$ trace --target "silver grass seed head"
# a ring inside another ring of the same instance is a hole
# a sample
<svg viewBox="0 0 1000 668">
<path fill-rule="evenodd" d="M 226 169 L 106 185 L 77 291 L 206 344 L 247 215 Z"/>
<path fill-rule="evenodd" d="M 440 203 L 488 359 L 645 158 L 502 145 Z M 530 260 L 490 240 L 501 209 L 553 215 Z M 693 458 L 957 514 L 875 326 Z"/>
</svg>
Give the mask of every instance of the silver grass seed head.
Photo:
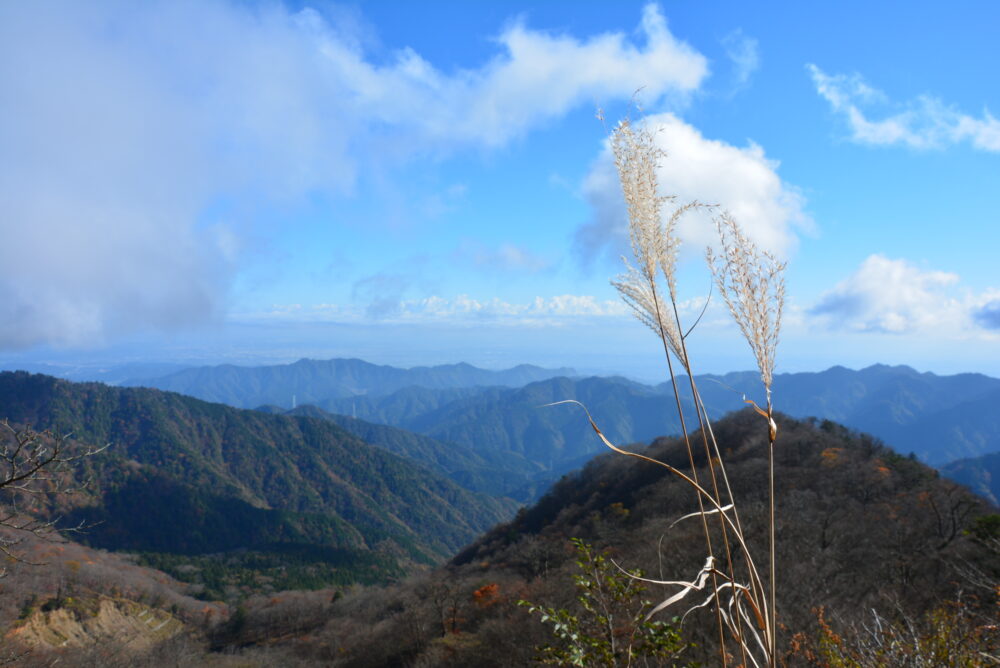
<svg viewBox="0 0 1000 668">
<path fill-rule="evenodd" d="M 658 268 L 665 274 L 672 296 L 674 292 L 674 270 L 679 241 L 675 233 L 676 216 L 671 216 L 665 225 L 662 218 L 663 205 L 675 198 L 658 195 L 657 170 L 661 161 L 666 155 L 665 151 L 657 146 L 654 135 L 646 128 L 635 128 L 628 119 L 620 122 L 613 132 L 611 138 L 611 147 L 628 212 L 630 241 L 639 270 L 649 280 L 653 280 Z"/>
<path fill-rule="evenodd" d="M 684 364 L 684 347 L 676 320 L 660 284 L 658 275 L 662 274 L 666 283 L 670 302 L 676 302 L 675 266 L 679 241 L 675 233 L 676 223 L 681 212 L 676 212 L 663 222 L 663 205 L 675 198 L 662 196 L 658 192 L 657 168 L 666 154 L 656 143 L 653 134 L 646 128 L 635 128 L 627 118 L 620 122 L 611 135 L 611 147 L 628 212 L 630 240 L 637 267 L 625 260 L 626 271 L 612 283 L 640 321 L 651 329 Z"/>
<path fill-rule="evenodd" d="M 664 340 L 670 350 L 681 363 L 686 365 L 685 349 L 675 320 L 662 302 L 657 301 L 661 298 L 655 293 L 656 279 L 655 273 L 651 283 L 644 274 L 633 266 L 623 257 L 627 270 L 610 283 L 616 288 L 623 300 L 630 308 L 637 319 L 651 329 L 656 336 Z"/>
<path fill-rule="evenodd" d="M 728 212 L 723 212 L 715 220 L 721 246 L 721 253 L 717 254 L 709 247 L 706 256 L 720 293 L 753 352 L 766 390 L 770 397 L 775 359 L 775 352 L 779 337 L 785 292 L 784 274 L 785 264 L 769 252 L 760 250 L 748 237 Z"/>
</svg>

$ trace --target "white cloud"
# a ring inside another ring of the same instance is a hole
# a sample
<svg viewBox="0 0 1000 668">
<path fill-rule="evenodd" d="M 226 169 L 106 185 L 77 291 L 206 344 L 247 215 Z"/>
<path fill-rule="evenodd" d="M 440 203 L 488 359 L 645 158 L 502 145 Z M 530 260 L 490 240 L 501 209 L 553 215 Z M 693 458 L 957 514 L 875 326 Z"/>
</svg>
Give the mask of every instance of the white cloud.
<svg viewBox="0 0 1000 668">
<path fill-rule="evenodd" d="M 763 148 L 752 142 L 743 148 L 706 138 L 695 128 L 669 113 L 647 117 L 644 122 L 667 154 L 657 173 L 662 195 L 677 195 L 679 204 L 696 199 L 704 203 L 717 204 L 729 211 L 753 239 L 764 248 L 786 257 L 795 249 L 797 232 L 811 227 L 811 221 L 804 211 L 804 200 L 795 189 L 783 181 L 777 173 L 778 163 L 766 157 Z M 604 253 L 616 262 L 619 255 L 627 254 L 628 240 L 626 210 L 610 150 L 607 145 L 586 178 L 583 190 L 593 209 L 592 220 L 577 230 L 576 245 L 586 263 Z M 677 231 L 683 242 L 694 245 L 697 252 L 716 241 L 714 228 L 706 216 L 693 215 L 682 217 Z"/>
<path fill-rule="evenodd" d="M 878 145 L 902 144 L 916 149 L 937 149 L 967 141 L 976 149 L 992 152 L 1000 152 L 1000 122 L 986 109 L 980 119 L 960 112 L 931 96 L 921 96 L 903 106 L 902 110 L 874 121 L 862 111 L 862 107 L 888 104 L 888 100 L 883 93 L 872 88 L 858 75 L 828 75 L 813 64 L 807 66 L 819 94 L 828 101 L 834 111 L 844 116 L 851 131 L 851 140 L 860 143 Z"/>
<path fill-rule="evenodd" d="M 854 273 L 825 294 L 809 312 L 813 318 L 829 328 L 861 332 L 873 332 L 895 334 L 923 333 L 936 337 L 966 337 L 975 332 L 977 324 L 985 329 L 993 327 L 996 304 L 1000 304 L 1000 292 L 991 289 L 977 295 L 959 289 L 960 277 L 953 273 L 933 270 L 925 271 L 902 259 L 892 259 L 876 254 L 868 257 Z"/>
<path fill-rule="evenodd" d="M 355 281 L 352 287 L 352 296 L 355 302 L 366 304 L 365 311 L 368 318 L 375 319 L 381 319 L 397 315 L 405 293 L 411 286 L 415 280 L 413 276 L 398 272 L 380 272 Z"/>
<path fill-rule="evenodd" d="M 347 323 L 359 323 L 374 320 L 393 323 L 454 324 L 479 324 L 485 322 L 506 326 L 534 325 L 539 326 L 559 326 L 575 319 L 590 318 L 623 317 L 629 315 L 625 305 L 618 300 L 602 300 L 590 295 L 557 295 L 549 297 L 537 297 L 525 302 L 510 302 L 497 298 L 479 299 L 464 294 L 451 298 L 433 296 L 417 299 L 394 299 L 390 305 L 379 303 L 376 308 L 327 304 L 317 304 L 307 308 L 298 304 L 273 305 L 268 312 L 260 314 L 244 314 L 243 318 L 271 320 L 333 321 Z"/>
<path fill-rule="evenodd" d="M 612 98 L 627 99 L 642 85 L 653 100 L 682 97 L 696 89 L 707 74 L 706 59 L 672 35 L 655 4 L 644 9 L 638 43 L 617 32 L 582 38 L 539 31 L 517 23 L 496 37 L 497 54 L 487 61 L 455 72 L 441 70 L 409 48 L 388 55 L 365 53 L 356 24 L 309 9 L 293 12 L 281 4 L 210 0 L 86 3 L 41 1 L 0 3 L 0 94 L 11 103 L 0 105 L 0 218 L 4 242 L 0 247 L 0 348 L 93 343 L 126 331 L 184 326 L 220 313 L 250 225 L 258 224 L 243 212 L 294 202 L 312 192 L 338 193 L 350 190 L 365 165 L 472 147 L 497 147 L 578 106 Z"/>
<path fill-rule="evenodd" d="M 421 299 L 402 301 L 395 319 L 403 322 L 446 321 L 475 322 L 486 321 L 510 325 L 541 324 L 559 324 L 567 318 L 623 316 L 627 311 L 619 300 L 600 300 L 590 295 L 559 295 L 545 298 L 539 296 L 530 301 L 519 303 L 506 301 L 496 298 L 481 300 L 463 294 L 451 299 L 434 296 Z"/>
<path fill-rule="evenodd" d="M 737 29 L 725 35 L 721 41 L 727 57 L 733 62 L 733 69 L 734 87 L 737 91 L 747 86 L 752 75 L 756 72 L 760 65 L 759 44 L 757 40 L 744 34 L 742 29 Z"/>
<path fill-rule="evenodd" d="M 584 40 L 532 30 L 519 23 L 505 30 L 496 40 L 502 52 L 483 67 L 450 75 L 440 72 L 410 49 L 401 51 L 394 63 L 385 67 L 372 66 L 360 60 L 357 54 L 333 44 L 324 50 L 331 63 L 353 79 L 359 107 L 391 126 L 411 129 L 424 139 L 450 146 L 460 141 L 499 146 L 544 119 L 560 116 L 578 104 L 611 99 L 628 99 L 640 87 L 652 103 L 668 96 L 685 94 L 697 89 L 708 72 L 706 59 L 671 34 L 657 4 L 646 5 L 640 26 L 645 48 L 632 44 L 622 33 L 608 33 Z"/>
<path fill-rule="evenodd" d="M 474 240 L 464 240 L 452 254 L 455 261 L 480 269 L 501 272 L 512 272 L 520 274 L 529 273 L 537 273 L 548 269 L 552 266 L 552 262 L 532 251 L 519 245 L 508 243 L 503 243 L 496 247 L 490 247 Z"/>
</svg>

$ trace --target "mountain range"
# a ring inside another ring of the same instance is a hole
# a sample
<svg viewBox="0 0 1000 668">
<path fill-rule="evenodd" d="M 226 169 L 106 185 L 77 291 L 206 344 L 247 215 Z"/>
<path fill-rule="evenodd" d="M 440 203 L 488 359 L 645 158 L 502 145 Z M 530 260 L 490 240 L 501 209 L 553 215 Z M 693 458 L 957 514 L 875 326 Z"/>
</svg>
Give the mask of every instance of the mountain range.
<svg viewBox="0 0 1000 668">
<path fill-rule="evenodd" d="M 235 409 L 170 392 L 87 383 L 78 384 L 23 372 L 0 374 L 0 405 L 11 422 L 66 433 L 91 444 L 115 443 L 104 463 L 91 472 L 99 483 L 94 499 L 71 512 L 71 519 L 100 523 L 87 540 L 95 546 L 169 555 L 248 550 L 287 550 L 291 546 L 344 550 L 357 565 L 377 555 L 383 576 L 441 559 L 523 504 L 537 500 L 553 483 L 605 450 L 577 405 L 547 405 L 572 398 L 586 405 L 607 437 L 622 445 L 648 442 L 665 434 L 679 434 L 683 428 L 670 408 L 674 401 L 670 384 L 647 385 L 619 377 L 547 377 L 515 388 L 475 382 L 511 382 L 561 372 L 525 366 L 497 373 L 463 365 L 402 370 L 352 360 L 302 361 L 292 365 L 259 368 L 207 367 L 165 377 L 204 378 L 209 388 L 224 388 L 234 403 L 250 404 L 267 395 L 263 378 L 275 374 L 318 403 L 289 409 L 266 404 L 253 411 Z M 943 471 L 995 500 L 995 453 L 1000 452 L 1000 424 L 992 406 L 1000 394 L 1000 380 L 977 374 L 942 376 L 878 364 L 856 372 L 838 366 L 819 373 L 780 374 L 774 379 L 774 404 L 789 415 L 842 423 L 878 436 L 889 445 L 937 466 L 963 459 Z M 714 420 L 744 406 L 743 397 L 760 390 L 757 373 L 696 376 L 700 394 Z M 681 404 L 693 415 L 688 380 L 679 378 Z M 323 396 L 348 386 L 364 388 L 365 395 Z M 178 526 L 180 516 L 198 518 L 188 526 Z M 139 516 L 132 511 L 137 505 L 149 509 Z M 409 384 L 419 379 L 431 387 Z"/>
<path fill-rule="evenodd" d="M 398 427 L 483 453 L 523 457 L 554 476 L 573 469 L 602 448 L 577 409 L 567 406 L 543 407 L 546 403 L 575 398 L 586 404 L 605 433 L 617 443 L 647 442 L 660 435 L 682 432 L 673 409 L 673 390 L 669 383 L 652 386 L 618 377 L 583 378 L 560 375 L 561 371 L 519 366 L 506 372 L 489 372 L 462 365 L 405 370 L 378 367 L 355 360 L 303 361 L 281 367 L 205 367 L 146 381 L 147 385 L 189 393 L 202 398 L 248 408 L 270 403 L 288 408 L 293 393 L 299 405 L 314 404 L 327 412 Z M 992 408 L 1000 397 L 1000 379 L 972 373 L 947 376 L 918 372 L 907 366 L 874 365 L 857 371 L 838 366 L 816 373 L 776 374 L 772 395 L 777 409 L 789 415 L 831 420 L 877 436 L 892 446 L 935 466 L 1000 450 L 1000 415 Z M 757 372 L 736 372 L 727 374 L 695 376 L 699 392 L 714 420 L 744 406 L 744 396 L 763 403 L 761 383 Z M 692 404 L 688 380 L 678 378 L 680 401 L 690 410 Z M 274 391 L 262 389 L 271 377 L 277 378 Z"/>
<path fill-rule="evenodd" d="M 552 635 L 516 601 L 524 599 L 584 617 L 576 592 L 585 558 L 574 552 L 570 537 L 592 544 L 619 563 L 671 578 L 688 579 L 705 559 L 697 521 L 674 522 L 694 510 L 689 490 L 654 466 L 605 452 L 577 405 L 545 405 L 570 398 L 583 402 L 609 438 L 686 470 L 688 458 L 680 440 L 661 436 L 683 429 L 669 418 L 672 387 L 646 385 L 623 378 L 548 377 L 517 387 L 475 385 L 383 387 L 363 395 L 330 397 L 293 408 L 264 404 L 251 411 L 156 389 L 78 383 L 20 372 L 0 374 L 0 414 L 15 424 L 71 435 L 75 442 L 112 447 L 81 462 L 78 474 L 92 480 L 85 494 L 34 508 L 90 527 L 79 539 L 94 547 L 130 552 L 141 564 L 162 570 L 189 585 L 163 579 L 164 586 L 219 602 L 200 610 L 193 600 L 142 593 L 141 606 L 96 596 L 76 573 L 91 573 L 100 557 L 66 558 L 60 581 L 46 586 L 46 600 L 23 596 L 3 607 L 6 620 L 19 616 L 43 637 L 52 613 L 70 608 L 82 620 L 91 612 L 171 620 L 158 606 L 171 606 L 187 662 L 212 650 L 241 651 L 248 665 L 322 664 L 347 665 L 506 665 L 530 662 Z M 782 625 L 801 647 L 816 630 L 815 608 L 823 606 L 819 626 L 846 637 L 859 609 L 920 621 L 947 614 L 947 625 L 965 623 L 956 610 L 993 627 L 1000 517 L 992 506 L 913 458 L 947 461 L 964 452 L 978 455 L 949 463 L 942 470 L 995 500 L 1000 457 L 992 403 L 1000 381 L 976 374 L 942 377 L 902 367 L 875 366 L 855 372 L 838 367 L 814 374 L 784 374 L 774 380 L 776 406 L 811 417 L 801 420 L 780 413 L 776 454 L 779 530 L 779 596 Z M 766 431 L 758 415 L 739 409 L 760 384 L 753 372 L 696 378 L 719 440 L 750 542 L 759 552 L 766 543 Z M 712 663 L 712 620 L 695 610 L 681 630 L 701 648 L 688 648 L 688 658 Z M 980 608 L 973 597 L 945 607 L 944 602 L 986 582 Z M 278 596 L 281 590 L 333 587 L 313 598 Z M 681 404 L 691 407 L 684 377 L 679 382 Z M 353 584 L 385 585 L 396 584 L 343 594 Z M 892 448 L 857 429 L 878 433 Z"/>
<path fill-rule="evenodd" d="M 413 387 L 381 397 L 370 396 L 354 400 L 333 399 L 322 402 L 326 411 L 355 413 L 361 419 L 382 422 L 475 449 L 496 448 L 526 457 L 554 473 L 564 473 L 604 449 L 576 406 L 545 406 L 568 398 L 584 402 L 605 434 L 619 444 L 646 442 L 660 435 L 681 433 L 681 426 L 672 408 L 674 400 L 670 385 L 648 386 L 622 378 L 596 377 L 588 378 L 552 378 L 517 388 L 489 388 L 457 394 Z M 839 366 L 819 373 L 778 374 L 772 390 L 776 408 L 794 417 L 830 420 L 877 436 L 891 446 L 937 467 L 958 459 L 1000 451 L 1000 415 L 992 408 L 1000 397 L 1000 380 L 977 374 L 946 376 L 917 372 L 905 366 L 892 367 L 877 365 L 856 372 Z M 759 374 L 743 372 L 695 377 L 699 392 L 713 420 L 744 406 L 743 398 L 760 394 Z M 687 378 L 678 379 L 680 400 L 689 416 L 694 412 Z"/>
<path fill-rule="evenodd" d="M 797 417 L 814 417 L 830 420 L 877 436 L 902 452 L 913 452 L 924 461 L 935 466 L 958 459 L 1000 450 L 1000 421 L 993 407 L 1000 398 L 1000 379 L 973 373 L 944 376 L 918 372 L 907 366 L 875 365 L 856 371 L 837 366 L 818 373 L 779 374 L 775 377 L 773 391 L 775 404 L 782 412 Z M 718 389 L 729 386 L 750 397 L 759 396 L 760 383 L 756 373 L 745 373 L 709 376 L 698 384 L 709 405 L 721 398 Z M 715 393 L 707 390 L 714 385 Z"/>
<path fill-rule="evenodd" d="M 182 393 L 209 401 L 223 403 L 242 408 L 253 408 L 268 404 L 292 408 L 296 405 L 319 404 L 325 400 L 369 394 L 384 395 L 409 386 L 417 386 L 437 390 L 486 386 L 505 386 L 516 387 L 554 376 L 576 375 L 571 368 L 550 369 L 529 365 L 522 365 L 502 371 L 485 370 L 463 363 L 405 369 L 382 365 L 376 365 L 357 359 L 333 359 L 324 361 L 303 359 L 292 364 L 252 367 L 226 365 L 185 369 L 161 377 L 132 379 L 121 383 L 126 386 L 143 386 Z"/>
</svg>

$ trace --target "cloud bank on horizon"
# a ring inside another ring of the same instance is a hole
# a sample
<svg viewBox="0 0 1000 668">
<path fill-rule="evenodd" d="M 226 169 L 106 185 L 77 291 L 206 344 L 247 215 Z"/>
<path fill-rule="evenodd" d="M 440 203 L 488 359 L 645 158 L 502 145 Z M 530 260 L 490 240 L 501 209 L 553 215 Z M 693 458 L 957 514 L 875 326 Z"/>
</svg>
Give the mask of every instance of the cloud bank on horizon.
<svg viewBox="0 0 1000 668">
<path fill-rule="evenodd" d="M 924 271 L 903 259 L 892 259 L 876 254 L 868 257 L 854 273 L 825 294 L 810 312 L 831 328 L 867 332 L 898 334 L 921 332 L 927 334 L 947 332 L 957 336 L 967 334 L 978 324 L 987 328 L 996 328 L 990 317 L 1000 297 L 1000 291 L 993 290 L 978 294 L 957 295 L 954 289 L 960 283 L 960 276 L 954 273 L 931 270 Z"/>
</svg>

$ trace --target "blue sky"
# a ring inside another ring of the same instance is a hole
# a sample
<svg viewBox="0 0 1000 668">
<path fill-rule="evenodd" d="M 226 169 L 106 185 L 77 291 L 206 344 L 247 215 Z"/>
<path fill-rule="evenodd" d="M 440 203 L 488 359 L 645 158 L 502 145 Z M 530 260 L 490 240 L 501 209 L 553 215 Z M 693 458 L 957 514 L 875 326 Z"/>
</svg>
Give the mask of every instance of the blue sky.
<svg viewBox="0 0 1000 668">
<path fill-rule="evenodd" d="M 622 116 L 645 117 L 668 155 L 659 174 L 664 193 L 715 202 L 731 211 L 757 242 L 787 259 L 788 307 L 777 371 L 817 370 L 836 364 L 905 363 L 925 371 L 1000 373 L 1000 215 L 1000 92 L 994 84 L 1000 7 L 990 2 L 927 3 L 549 2 L 364 2 L 352 4 L 194 0 L 185 2 L 5 3 L 0 13 L 0 222 L 5 242 L 0 249 L 0 361 L 89 361 L 278 362 L 310 357 L 354 356 L 399 365 L 465 361 L 493 367 L 528 362 L 656 378 L 658 344 L 621 306 L 608 282 L 620 269 L 625 215 L 605 147 L 607 128 Z M 695 370 L 719 372 L 752 367 L 749 351 L 717 303 L 711 303 L 695 342 Z M 699 309 L 710 282 L 701 259 L 711 221 L 693 218 L 682 227 L 681 293 L 691 318 Z"/>
</svg>

